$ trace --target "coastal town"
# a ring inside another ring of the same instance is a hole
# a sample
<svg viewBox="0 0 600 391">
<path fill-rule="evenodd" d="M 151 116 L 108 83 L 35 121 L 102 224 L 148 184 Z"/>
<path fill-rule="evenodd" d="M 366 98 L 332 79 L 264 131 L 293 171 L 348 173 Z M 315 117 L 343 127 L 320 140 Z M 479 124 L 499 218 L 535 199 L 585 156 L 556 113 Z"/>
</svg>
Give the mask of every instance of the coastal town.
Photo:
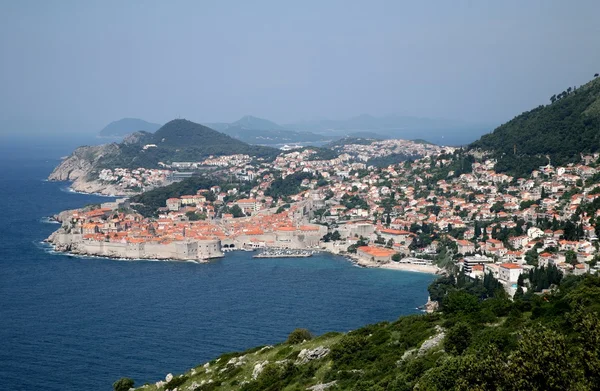
<svg viewBox="0 0 600 391">
<path fill-rule="evenodd" d="M 159 183 L 173 174 L 172 169 L 192 169 L 202 165 L 218 166 L 224 179 L 220 185 L 194 189 L 193 193 L 170 197 L 149 214 L 138 213 L 137 204 L 126 198 L 59 215 L 63 226 L 48 239 L 59 250 L 77 254 L 134 259 L 169 259 L 205 262 L 233 250 L 260 251 L 266 249 L 325 251 L 346 256 L 361 266 L 439 273 L 455 269 L 474 279 L 482 279 L 489 273 L 499 280 L 511 296 L 532 289 L 541 291 L 551 288 L 551 282 L 535 283 L 529 278 L 536 269 L 556 270 L 563 275 L 597 272 L 600 201 L 598 154 L 583 156 L 582 163 L 555 167 L 549 162 L 522 179 L 495 172 L 495 161 L 484 155 L 448 147 L 411 143 L 411 153 L 419 153 L 420 158 L 382 167 L 367 165 L 371 158 L 396 151 L 402 140 L 389 140 L 371 145 L 345 145 L 341 154 L 331 159 L 318 159 L 318 150 L 307 148 L 282 152 L 272 163 L 257 162 L 244 155 L 212 157 L 199 163 L 173 163 L 161 170 L 102 170 L 101 179 L 140 186 Z"/>
</svg>

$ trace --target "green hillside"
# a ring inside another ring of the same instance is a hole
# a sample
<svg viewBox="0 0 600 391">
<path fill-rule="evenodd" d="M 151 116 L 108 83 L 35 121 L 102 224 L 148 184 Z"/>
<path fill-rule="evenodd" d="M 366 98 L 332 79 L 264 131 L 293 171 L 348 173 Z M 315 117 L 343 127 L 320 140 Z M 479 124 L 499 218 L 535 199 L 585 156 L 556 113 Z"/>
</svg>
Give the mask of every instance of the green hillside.
<svg viewBox="0 0 600 391">
<path fill-rule="evenodd" d="M 539 166 L 547 164 L 549 157 L 552 164 L 558 165 L 580 161 L 580 153 L 596 152 L 600 150 L 600 77 L 578 88 L 571 88 L 551 97 L 551 103 L 521 114 L 470 145 L 470 149 L 481 149 L 493 152 L 493 156 L 499 160 L 495 170 L 520 175 L 526 175 Z"/>
<path fill-rule="evenodd" d="M 158 146 L 170 148 L 186 148 L 192 146 L 198 148 L 205 148 L 222 152 L 226 151 L 230 148 L 237 149 L 243 149 L 249 146 L 242 142 L 210 128 L 184 119 L 177 119 L 167 123 L 154 133 L 153 142 Z"/>
<path fill-rule="evenodd" d="M 600 386 L 600 278 L 596 276 L 567 277 L 549 294 L 517 294 L 515 301 L 509 300 L 493 279 L 471 282 L 459 274 L 457 281 L 450 277 L 440 278 L 429 287 L 430 294 L 441 300 L 441 311 L 435 313 L 402 317 L 396 321 L 369 325 L 348 333 L 329 333 L 313 339 L 306 330 L 294 330 L 286 342 L 274 346 L 260 347 L 237 353 L 229 353 L 165 382 L 146 386 L 143 390 L 228 390 L 258 391 L 293 390 L 336 390 L 516 390 L 598 390 Z"/>
<path fill-rule="evenodd" d="M 150 168 L 157 167 L 158 162 L 191 161 L 198 161 L 211 155 L 247 154 L 258 158 L 273 159 L 280 151 L 274 148 L 250 145 L 207 127 L 184 119 L 177 119 L 169 122 L 156 131 L 151 137 L 145 137 L 136 142 L 125 142 L 118 145 L 119 149 L 118 153 L 109 155 L 100 161 L 100 168 L 109 168 L 120 167 L 129 168 L 146 167 Z M 143 149 L 143 144 L 155 144 L 155 147 Z"/>
</svg>

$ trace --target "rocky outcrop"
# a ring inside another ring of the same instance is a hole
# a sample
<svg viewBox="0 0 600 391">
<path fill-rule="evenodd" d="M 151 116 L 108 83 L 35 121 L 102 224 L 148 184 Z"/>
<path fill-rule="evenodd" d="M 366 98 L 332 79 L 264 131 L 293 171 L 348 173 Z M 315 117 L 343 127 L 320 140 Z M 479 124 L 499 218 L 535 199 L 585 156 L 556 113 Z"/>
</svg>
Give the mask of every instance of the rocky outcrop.
<svg viewBox="0 0 600 391">
<path fill-rule="evenodd" d="M 83 193 L 94 194 L 98 194 L 110 196 L 130 196 L 138 193 L 131 191 L 127 191 L 112 184 L 105 183 L 97 180 L 90 180 L 85 177 L 82 177 L 77 179 L 72 183 L 70 187 L 73 191 Z"/>
<path fill-rule="evenodd" d="M 146 141 L 150 142 L 152 137 L 152 134 L 144 131 L 138 131 L 125 136 L 123 140 L 123 144 L 128 145 L 134 144 L 138 144 Z"/>
<path fill-rule="evenodd" d="M 423 342 L 419 348 L 418 353 L 419 355 L 423 355 L 428 351 L 440 345 L 443 341 L 445 337 L 445 331 L 443 327 L 436 325 L 435 328 L 436 334 L 432 336 Z"/>
<path fill-rule="evenodd" d="M 423 307 L 424 311 L 427 313 L 432 313 L 438 310 L 439 308 L 439 302 L 435 301 L 432 301 L 429 296 L 427 302 Z"/>
<path fill-rule="evenodd" d="M 298 355 L 296 362 L 296 364 L 304 364 L 310 361 L 320 359 L 326 356 L 330 351 L 330 349 L 322 346 L 316 348 L 311 350 L 307 349 L 302 349 Z"/>
<path fill-rule="evenodd" d="M 435 327 L 436 334 L 430 337 L 423 342 L 419 348 L 412 349 L 406 350 L 400 360 L 396 363 L 398 366 L 408 359 L 412 357 L 418 357 L 423 355 L 428 352 L 428 351 L 441 345 L 445 337 L 445 329 L 437 324 Z"/>
<path fill-rule="evenodd" d="M 323 391 L 328 389 L 336 385 L 337 383 L 337 381 L 334 381 L 326 383 L 321 383 L 308 388 L 307 389 L 307 390 L 314 391 Z"/>
<path fill-rule="evenodd" d="M 104 183 L 94 179 L 90 176 L 98 167 L 100 163 L 104 158 L 116 155 L 120 152 L 119 144 L 114 143 L 95 146 L 83 146 L 78 148 L 58 165 L 49 176 L 47 180 L 56 181 L 72 181 L 71 189 L 77 192 L 90 193 L 94 193 L 113 196 L 126 196 L 136 194 L 133 192 L 127 192 L 111 184 Z"/>
<path fill-rule="evenodd" d="M 252 378 L 255 381 L 262 372 L 268 363 L 268 361 L 263 361 L 255 364 L 254 369 L 253 367 Z"/>
<path fill-rule="evenodd" d="M 82 177 L 87 177 L 98 164 L 102 158 L 111 155 L 116 155 L 119 151 L 119 145 L 114 143 L 95 146 L 83 146 L 78 148 L 58 165 L 48 177 L 49 180 L 58 181 L 74 181 Z"/>
</svg>

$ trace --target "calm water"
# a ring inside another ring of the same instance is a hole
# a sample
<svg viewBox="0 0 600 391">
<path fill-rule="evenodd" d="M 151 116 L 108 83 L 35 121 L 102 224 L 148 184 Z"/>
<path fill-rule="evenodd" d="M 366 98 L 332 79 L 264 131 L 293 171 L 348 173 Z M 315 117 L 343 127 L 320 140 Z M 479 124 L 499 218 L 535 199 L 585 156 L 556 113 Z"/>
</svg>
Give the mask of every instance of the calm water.
<svg viewBox="0 0 600 391">
<path fill-rule="evenodd" d="M 159 380 L 168 372 L 180 372 L 226 352 L 282 341 L 295 327 L 305 327 L 318 334 L 333 330 L 346 331 L 368 323 L 396 319 L 399 315 L 417 312 L 415 308 L 427 300 L 426 288 L 433 276 L 414 273 L 357 268 L 340 258 L 326 255 L 302 259 L 251 259 L 251 253 L 233 253 L 211 264 L 138 261 L 134 262 L 78 258 L 48 253 L 39 243 L 58 226 L 43 222 L 42 218 L 63 210 L 101 201 L 106 198 L 68 193 L 64 184 L 43 181 L 57 161 L 37 160 L 35 156 L 23 155 L 0 161 L 0 203 L 2 210 L 0 229 L 0 375 L 3 390 L 110 390 L 112 382 L 122 376 L 133 377 L 138 385 Z"/>
</svg>

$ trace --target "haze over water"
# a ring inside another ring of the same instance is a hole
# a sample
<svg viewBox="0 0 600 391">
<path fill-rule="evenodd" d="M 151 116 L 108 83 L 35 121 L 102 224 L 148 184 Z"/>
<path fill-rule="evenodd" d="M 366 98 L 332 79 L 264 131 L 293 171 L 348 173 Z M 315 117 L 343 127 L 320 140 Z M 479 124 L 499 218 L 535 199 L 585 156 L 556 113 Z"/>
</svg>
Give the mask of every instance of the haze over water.
<svg viewBox="0 0 600 391">
<path fill-rule="evenodd" d="M 135 262 L 79 258 L 51 254 L 39 243 L 58 226 L 42 222 L 42 218 L 63 210 L 100 202 L 107 198 L 69 193 L 65 189 L 67 184 L 42 181 L 58 161 L 29 158 L 30 152 L 22 151 L 0 161 L 0 203 L 4 205 L 0 236 L 3 240 L 0 259 L 0 341 L 0 373 L 3 388 L 14 390 L 109 390 L 113 381 L 122 376 L 131 376 L 139 384 L 161 380 L 167 372 L 178 373 L 230 351 L 283 341 L 295 327 L 305 327 L 318 334 L 330 331 L 346 331 L 370 323 L 396 319 L 399 315 L 414 313 L 427 299 L 426 287 L 435 276 L 415 273 L 356 268 L 342 258 L 325 255 L 302 259 L 251 259 L 251 253 L 233 253 L 220 260 L 204 265 L 179 262 Z"/>
</svg>

